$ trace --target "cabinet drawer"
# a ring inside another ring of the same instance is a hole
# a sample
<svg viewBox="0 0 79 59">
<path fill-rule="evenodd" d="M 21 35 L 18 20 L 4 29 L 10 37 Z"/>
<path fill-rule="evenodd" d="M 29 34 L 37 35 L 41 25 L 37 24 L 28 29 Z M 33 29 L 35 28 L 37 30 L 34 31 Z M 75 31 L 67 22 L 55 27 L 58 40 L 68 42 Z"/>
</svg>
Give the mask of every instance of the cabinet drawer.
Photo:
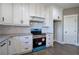
<svg viewBox="0 0 79 59">
<path fill-rule="evenodd" d="M 32 42 L 23 42 L 23 45 L 26 46 L 32 46 Z"/>
<path fill-rule="evenodd" d="M 32 41 L 32 36 L 22 36 L 19 38 L 23 40 L 22 41 L 26 42 L 27 41 Z"/>
<path fill-rule="evenodd" d="M 32 52 L 32 48 L 25 48 L 21 50 L 21 53 L 27 53 Z"/>
<path fill-rule="evenodd" d="M 53 46 L 53 42 L 48 42 L 47 44 L 46 42 L 46 47 L 48 47 Z"/>
</svg>

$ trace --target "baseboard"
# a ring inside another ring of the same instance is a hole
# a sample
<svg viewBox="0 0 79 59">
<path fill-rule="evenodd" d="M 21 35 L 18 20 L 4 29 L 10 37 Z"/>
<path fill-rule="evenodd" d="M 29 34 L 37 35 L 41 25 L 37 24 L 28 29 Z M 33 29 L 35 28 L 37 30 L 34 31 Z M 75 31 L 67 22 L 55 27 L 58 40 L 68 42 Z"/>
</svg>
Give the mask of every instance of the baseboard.
<svg viewBox="0 0 79 59">
<path fill-rule="evenodd" d="M 79 46 L 79 44 L 76 44 L 76 46 Z"/>
<path fill-rule="evenodd" d="M 53 42 L 57 42 L 63 44 L 65 43 L 63 42 L 54 40 L 56 41 Z"/>
<path fill-rule="evenodd" d="M 55 42 L 57 42 L 61 44 L 67 44 L 69 43 L 58 41 L 55 40 Z M 79 44 L 73 44 L 71 45 L 79 46 Z"/>
</svg>

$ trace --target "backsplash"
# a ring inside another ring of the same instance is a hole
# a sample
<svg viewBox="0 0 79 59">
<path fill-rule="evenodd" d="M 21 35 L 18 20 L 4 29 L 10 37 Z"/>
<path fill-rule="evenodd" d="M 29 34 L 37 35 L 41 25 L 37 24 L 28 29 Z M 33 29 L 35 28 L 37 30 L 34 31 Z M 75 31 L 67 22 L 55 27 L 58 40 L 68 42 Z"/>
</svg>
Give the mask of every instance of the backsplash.
<svg viewBox="0 0 79 59">
<path fill-rule="evenodd" d="M 19 33 L 30 33 L 30 27 L 21 27 L 9 26 L 0 26 L 0 34 L 6 34 Z"/>
</svg>

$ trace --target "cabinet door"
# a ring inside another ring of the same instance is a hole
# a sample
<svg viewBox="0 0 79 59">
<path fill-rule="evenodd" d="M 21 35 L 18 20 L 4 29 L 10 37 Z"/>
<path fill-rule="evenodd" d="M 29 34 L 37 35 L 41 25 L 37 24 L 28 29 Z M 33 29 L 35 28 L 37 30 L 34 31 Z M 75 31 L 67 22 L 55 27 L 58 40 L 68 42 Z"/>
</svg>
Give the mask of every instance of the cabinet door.
<svg viewBox="0 0 79 59">
<path fill-rule="evenodd" d="M 35 13 L 36 11 L 36 16 L 40 17 L 41 15 L 41 13 L 40 8 L 41 8 L 40 4 L 36 4 L 36 9 Z"/>
<path fill-rule="evenodd" d="M 49 18 L 50 14 L 50 8 L 46 7 L 46 11 L 45 16 L 46 20 L 45 18 L 45 26 L 49 26 L 50 25 L 49 21 L 50 17 Z"/>
<path fill-rule="evenodd" d="M 53 9 L 53 18 L 54 20 L 58 20 L 58 10 L 55 6 Z"/>
<path fill-rule="evenodd" d="M 32 16 L 36 16 L 36 4 L 32 3 L 34 4 L 29 4 L 29 15 Z"/>
<path fill-rule="evenodd" d="M 21 47 L 20 49 L 20 42 L 18 37 L 12 37 L 14 38 L 10 39 L 9 40 L 8 53 L 11 54 L 15 54 L 20 53 L 21 49 L 20 51 Z"/>
<path fill-rule="evenodd" d="M 53 45 L 53 34 L 47 34 L 46 37 L 46 47 L 54 46 Z"/>
<path fill-rule="evenodd" d="M 5 24 L 12 24 L 13 20 L 12 19 L 12 4 L 10 4 L 4 3 L 6 4 L 1 4 L 1 19 L 4 25 Z"/>
<path fill-rule="evenodd" d="M 23 4 L 23 24 L 29 26 L 29 4 Z"/>
<path fill-rule="evenodd" d="M 8 47 L 8 52 L 9 54 L 21 54 L 21 53 L 27 53 L 27 52 L 31 52 L 32 51 L 32 39 L 30 39 L 31 37 L 17 36 L 17 37 L 13 37 L 12 39 L 9 39 L 9 47 Z M 29 40 L 30 39 L 30 40 Z"/>
<path fill-rule="evenodd" d="M 8 48 L 7 47 L 8 43 L 7 45 L 7 40 L 3 41 L 0 43 L 0 54 L 3 55 L 7 55 L 8 53 Z"/>
<path fill-rule="evenodd" d="M 21 49 L 21 53 L 27 53 L 32 51 L 32 36 L 28 37 L 30 36 L 22 36 L 20 37 L 21 47 L 20 45 Z"/>
<path fill-rule="evenodd" d="M 23 24 L 23 5 L 21 4 L 13 4 L 13 16 L 14 24 Z"/>
<path fill-rule="evenodd" d="M 62 8 L 54 7 L 53 8 L 53 19 L 56 20 L 62 20 L 63 12 Z"/>
<path fill-rule="evenodd" d="M 40 6 L 40 17 L 44 17 L 45 19 L 45 13 L 46 11 L 45 6 L 41 5 Z"/>
<path fill-rule="evenodd" d="M 2 24 L 3 20 L 2 22 L 2 17 L 1 12 L 0 13 L 0 24 Z M 0 11 L 1 11 L 1 3 L 0 5 Z"/>
</svg>

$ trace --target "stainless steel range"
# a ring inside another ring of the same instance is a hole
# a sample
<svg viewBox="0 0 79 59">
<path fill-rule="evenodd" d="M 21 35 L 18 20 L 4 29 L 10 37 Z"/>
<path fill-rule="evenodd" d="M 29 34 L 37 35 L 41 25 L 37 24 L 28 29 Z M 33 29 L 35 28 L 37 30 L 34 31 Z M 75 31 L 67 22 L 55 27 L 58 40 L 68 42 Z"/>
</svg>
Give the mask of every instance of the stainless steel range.
<svg viewBox="0 0 79 59">
<path fill-rule="evenodd" d="M 40 29 L 32 29 L 31 32 L 33 35 L 33 51 L 38 51 L 46 48 L 46 34 L 42 33 L 42 30 Z"/>
</svg>

